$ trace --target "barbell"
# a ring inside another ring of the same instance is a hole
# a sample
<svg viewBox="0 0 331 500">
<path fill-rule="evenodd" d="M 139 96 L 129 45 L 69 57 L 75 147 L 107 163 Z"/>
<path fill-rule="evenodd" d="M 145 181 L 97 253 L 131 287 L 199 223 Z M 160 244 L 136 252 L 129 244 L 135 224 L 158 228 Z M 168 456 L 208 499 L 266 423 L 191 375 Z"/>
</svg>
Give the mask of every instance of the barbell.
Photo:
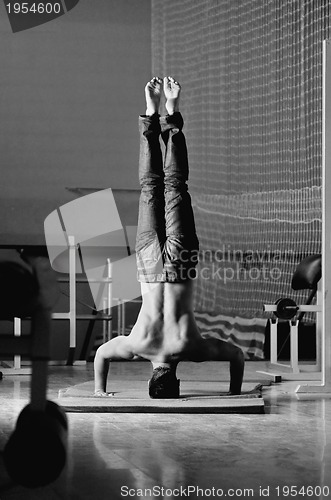
<svg viewBox="0 0 331 500">
<path fill-rule="evenodd" d="M 321 305 L 297 305 L 293 299 L 287 298 L 280 298 L 272 305 L 264 305 L 264 311 L 269 312 L 273 312 L 277 318 L 286 320 L 290 320 L 295 317 L 298 312 L 321 312 Z"/>
</svg>

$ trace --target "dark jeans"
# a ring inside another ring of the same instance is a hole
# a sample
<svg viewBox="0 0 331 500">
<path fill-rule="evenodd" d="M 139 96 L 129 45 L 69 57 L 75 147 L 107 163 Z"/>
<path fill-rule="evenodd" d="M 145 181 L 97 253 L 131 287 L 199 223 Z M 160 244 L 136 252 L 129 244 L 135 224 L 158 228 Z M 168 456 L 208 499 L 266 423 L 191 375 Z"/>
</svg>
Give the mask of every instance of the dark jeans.
<svg viewBox="0 0 331 500">
<path fill-rule="evenodd" d="M 197 263 L 199 243 L 196 234 L 194 218 L 187 185 L 188 175 L 188 163 L 186 143 L 185 138 L 182 132 L 183 122 L 182 115 L 178 112 L 170 116 L 160 117 L 156 114 L 151 117 L 139 116 L 140 144 L 139 171 L 139 178 L 141 189 L 136 247 L 138 282 L 182 282 L 186 280 L 195 278 L 195 267 Z M 165 158 L 163 164 L 160 140 L 160 135 L 165 145 Z"/>
</svg>

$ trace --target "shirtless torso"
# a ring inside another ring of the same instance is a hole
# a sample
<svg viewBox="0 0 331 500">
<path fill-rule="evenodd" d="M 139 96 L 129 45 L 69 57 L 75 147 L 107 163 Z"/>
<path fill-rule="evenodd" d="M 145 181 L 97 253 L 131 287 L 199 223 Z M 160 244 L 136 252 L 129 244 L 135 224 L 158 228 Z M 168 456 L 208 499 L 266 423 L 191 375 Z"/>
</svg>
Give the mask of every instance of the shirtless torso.
<svg viewBox="0 0 331 500">
<path fill-rule="evenodd" d="M 175 367 L 181 361 L 230 361 L 230 373 L 232 377 L 231 383 L 235 386 L 231 392 L 240 393 L 244 361 L 242 351 L 234 345 L 216 338 L 204 338 L 200 333 L 194 317 L 193 306 L 193 282 L 189 280 L 183 283 L 172 284 L 168 283 L 147 284 L 141 282 L 143 301 L 141 309 L 134 327 L 129 335 L 116 337 L 101 346 L 97 351 L 95 359 L 95 392 L 100 396 L 105 396 L 109 394 L 106 390 L 109 361 L 114 360 L 128 360 L 139 357 L 152 361 L 153 367 L 163 365 Z M 234 369 L 231 371 L 231 363 Z"/>
<path fill-rule="evenodd" d="M 197 361 L 204 341 L 197 326 L 192 308 L 192 300 L 193 286 L 191 280 L 184 283 L 175 284 L 163 283 L 152 284 L 148 283 L 141 283 L 143 302 L 137 320 L 129 335 L 117 337 L 103 346 L 104 356 L 109 359 L 131 359 L 137 355 L 154 363 L 170 363 L 185 360 Z"/>
<path fill-rule="evenodd" d="M 150 284 L 142 284 L 142 288 L 144 300 L 136 323 L 127 339 L 127 345 L 134 355 L 140 356 L 154 363 L 161 363 L 178 362 L 185 359 L 194 359 L 199 351 L 198 347 L 203 340 L 197 327 L 192 308 L 192 295 L 193 291 L 192 282 L 178 283 L 179 284 L 160 283 L 153 286 L 153 294 L 146 291 Z"/>
</svg>

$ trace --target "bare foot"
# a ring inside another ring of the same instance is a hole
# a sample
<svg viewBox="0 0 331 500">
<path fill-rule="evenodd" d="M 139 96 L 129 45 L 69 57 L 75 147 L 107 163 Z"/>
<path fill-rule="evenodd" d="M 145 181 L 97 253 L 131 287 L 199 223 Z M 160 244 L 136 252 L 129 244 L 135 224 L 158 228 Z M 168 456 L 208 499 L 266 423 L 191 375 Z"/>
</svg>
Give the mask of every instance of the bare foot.
<svg viewBox="0 0 331 500">
<path fill-rule="evenodd" d="M 145 87 L 146 107 L 147 107 L 146 112 L 146 116 L 151 116 L 158 112 L 159 107 L 160 103 L 161 93 L 162 79 L 158 77 L 155 77 L 147 83 Z"/>
<path fill-rule="evenodd" d="M 164 93 L 167 100 L 165 106 L 168 113 L 170 115 L 174 114 L 177 111 L 179 111 L 179 98 L 181 89 L 180 85 L 173 77 L 169 76 L 164 78 Z"/>
</svg>

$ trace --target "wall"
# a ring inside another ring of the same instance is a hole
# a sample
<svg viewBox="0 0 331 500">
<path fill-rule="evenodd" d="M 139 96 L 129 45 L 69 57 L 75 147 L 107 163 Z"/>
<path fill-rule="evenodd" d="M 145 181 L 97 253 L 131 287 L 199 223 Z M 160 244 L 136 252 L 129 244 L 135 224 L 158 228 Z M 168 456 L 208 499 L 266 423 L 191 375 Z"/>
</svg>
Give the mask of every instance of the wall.
<svg viewBox="0 0 331 500">
<path fill-rule="evenodd" d="M 74 199 L 75 195 L 65 188 L 81 187 L 137 189 L 138 185 L 136 169 L 138 153 L 137 115 L 144 112 L 144 85 L 151 76 L 150 0 L 80 0 L 77 6 L 64 16 L 35 28 L 12 34 L 3 2 L 0 6 L 0 37 L 1 41 L 0 62 L 0 151 L 2 192 L 0 203 L 0 244 L 43 244 L 43 221 L 50 212 L 60 205 Z"/>
</svg>

